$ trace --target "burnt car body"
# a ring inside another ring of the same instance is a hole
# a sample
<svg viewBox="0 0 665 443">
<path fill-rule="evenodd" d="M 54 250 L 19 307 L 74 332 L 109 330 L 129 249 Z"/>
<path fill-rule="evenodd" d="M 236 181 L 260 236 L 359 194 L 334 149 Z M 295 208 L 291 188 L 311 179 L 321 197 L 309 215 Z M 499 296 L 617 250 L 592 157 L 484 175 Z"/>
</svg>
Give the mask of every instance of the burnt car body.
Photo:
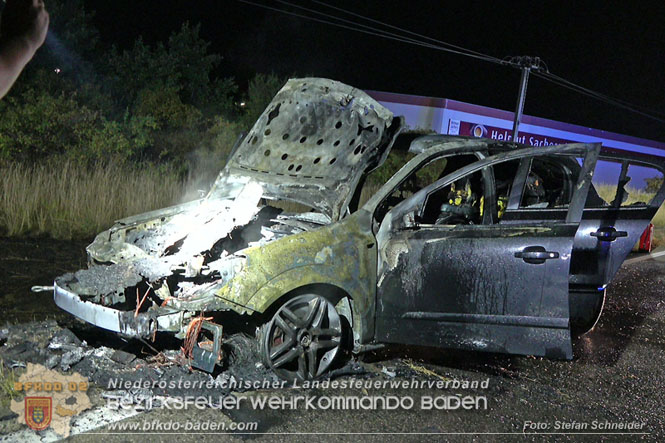
<svg viewBox="0 0 665 443">
<path fill-rule="evenodd" d="M 415 156 L 360 206 L 363 178 L 384 162 L 404 122 L 360 90 L 324 78 L 290 79 L 236 149 L 206 198 L 121 220 L 88 245 L 89 269 L 55 279 L 54 303 L 83 320 L 126 336 L 146 338 L 161 330 L 185 339 L 198 318 L 214 335 L 213 346 L 195 345 L 192 364 L 210 370 L 219 359 L 219 342 L 226 315 L 245 316 L 261 325 L 258 336 L 266 363 L 282 377 L 313 378 L 329 369 L 347 340 L 355 353 L 389 342 L 566 358 L 572 358 L 571 334 L 590 329 L 601 313 L 607 285 L 665 198 L 663 185 L 648 202 L 626 203 L 629 167 L 646 167 L 662 174 L 665 164 L 660 158 L 603 150 L 599 144 L 575 144 L 534 148 L 491 140 L 441 136 L 421 136 L 408 147 Z M 593 172 L 599 158 L 617 167 L 617 187 L 610 202 L 601 199 L 593 185 Z M 296 202 L 305 210 L 282 210 L 276 202 Z"/>
</svg>

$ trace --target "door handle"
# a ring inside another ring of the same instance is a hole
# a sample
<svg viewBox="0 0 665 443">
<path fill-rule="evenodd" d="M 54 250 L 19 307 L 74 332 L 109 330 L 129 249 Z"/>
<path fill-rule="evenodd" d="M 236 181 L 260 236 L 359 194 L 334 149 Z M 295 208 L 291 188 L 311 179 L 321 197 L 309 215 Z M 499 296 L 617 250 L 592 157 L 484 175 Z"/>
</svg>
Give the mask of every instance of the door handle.
<svg viewBox="0 0 665 443">
<path fill-rule="evenodd" d="M 625 231 L 618 231 L 613 227 L 600 227 L 596 232 L 592 232 L 590 235 L 597 238 L 600 241 L 604 241 L 611 242 L 615 240 L 620 237 L 627 237 L 628 233 Z"/>
<path fill-rule="evenodd" d="M 522 258 L 526 263 L 533 264 L 543 264 L 546 260 L 551 259 L 559 259 L 559 253 L 555 251 L 547 251 L 544 247 L 540 246 L 529 246 L 520 251 L 515 252 L 514 256 L 517 258 Z"/>
</svg>

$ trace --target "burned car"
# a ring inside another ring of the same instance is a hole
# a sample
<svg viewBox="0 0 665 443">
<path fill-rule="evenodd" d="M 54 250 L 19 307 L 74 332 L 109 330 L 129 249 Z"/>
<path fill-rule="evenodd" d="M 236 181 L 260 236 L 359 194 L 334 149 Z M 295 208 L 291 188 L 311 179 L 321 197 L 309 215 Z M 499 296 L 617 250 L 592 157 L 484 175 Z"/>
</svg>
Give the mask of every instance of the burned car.
<svg viewBox="0 0 665 443">
<path fill-rule="evenodd" d="M 363 179 L 385 161 L 404 123 L 362 91 L 334 81 L 307 77 L 288 81 L 232 154 L 206 198 L 121 220 L 87 246 L 90 268 L 55 279 L 54 303 L 82 320 L 129 337 L 152 338 L 158 332 L 169 332 L 191 344 L 191 364 L 210 371 L 219 361 L 222 329 L 243 320 L 255 328 L 265 363 L 283 378 L 312 379 L 330 370 L 347 348 L 357 353 L 391 343 L 424 345 L 572 359 L 572 335 L 592 328 L 604 307 L 605 288 L 665 198 L 663 185 L 645 201 L 631 201 L 626 184 L 635 171 L 662 175 L 665 164 L 660 158 L 602 149 L 599 144 L 573 144 L 535 148 L 492 140 L 433 135 L 418 137 L 407 147 L 413 158 L 368 197 Z M 603 161 L 614 175 L 610 196 L 601 197 L 593 171 Z M 213 339 L 199 341 L 200 330 L 209 331 Z"/>
</svg>

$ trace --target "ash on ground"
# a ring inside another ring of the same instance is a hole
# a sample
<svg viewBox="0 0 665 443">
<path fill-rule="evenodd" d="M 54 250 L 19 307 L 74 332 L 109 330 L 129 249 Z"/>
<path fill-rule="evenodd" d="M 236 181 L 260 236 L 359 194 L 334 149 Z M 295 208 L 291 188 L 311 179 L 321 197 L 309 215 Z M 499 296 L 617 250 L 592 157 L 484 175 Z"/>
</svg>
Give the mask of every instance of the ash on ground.
<svg viewBox="0 0 665 443">
<path fill-rule="evenodd" d="M 90 382 L 100 389 L 107 390 L 117 386 L 126 386 L 137 381 L 148 382 L 155 387 L 151 391 L 151 395 L 225 395 L 230 393 L 229 389 L 223 389 L 218 382 L 213 392 L 205 387 L 206 382 L 226 380 L 233 378 L 253 381 L 277 381 L 276 376 L 261 364 L 256 340 L 243 334 L 231 335 L 224 340 L 224 364 L 211 374 L 190 368 L 178 346 L 178 341 L 162 337 L 153 343 L 134 340 L 126 341 L 113 334 L 108 334 L 96 328 L 84 326 L 64 327 L 52 320 L 4 326 L 0 331 L 0 358 L 7 369 L 24 368 L 28 362 L 43 365 L 50 369 L 57 369 L 65 373 L 77 372 L 88 378 Z M 186 379 L 192 382 L 188 386 L 204 386 L 198 390 L 178 388 L 180 384 L 169 381 Z M 168 385 L 166 390 L 158 386 Z M 241 387 L 233 390 L 243 391 Z M 151 383 L 155 381 L 168 383 Z"/>
</svg>

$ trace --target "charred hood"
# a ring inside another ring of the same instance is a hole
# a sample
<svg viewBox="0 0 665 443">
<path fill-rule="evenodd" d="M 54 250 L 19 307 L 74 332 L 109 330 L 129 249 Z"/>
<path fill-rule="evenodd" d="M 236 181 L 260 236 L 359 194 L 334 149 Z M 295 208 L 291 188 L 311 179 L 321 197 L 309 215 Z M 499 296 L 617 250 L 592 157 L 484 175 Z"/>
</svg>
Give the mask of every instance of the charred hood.
<svg viewBox="0 0 665 443">
<path fill-rule="evenodd" d="M 327 215 L 335 222 L 344 213 L 362 176 L 380 165 L 385 159 L 404 122 L 400 117 L 395 118 L 391 112 L 362 91 L 339 82 L 318 78 L 290 79 L 271 102 L 243 141 L 234 152 L 222 176 L 248 176 L 263 184 L 265 197 L 282 198 L 295 201 L 311 207 Z"/>
</svg>

